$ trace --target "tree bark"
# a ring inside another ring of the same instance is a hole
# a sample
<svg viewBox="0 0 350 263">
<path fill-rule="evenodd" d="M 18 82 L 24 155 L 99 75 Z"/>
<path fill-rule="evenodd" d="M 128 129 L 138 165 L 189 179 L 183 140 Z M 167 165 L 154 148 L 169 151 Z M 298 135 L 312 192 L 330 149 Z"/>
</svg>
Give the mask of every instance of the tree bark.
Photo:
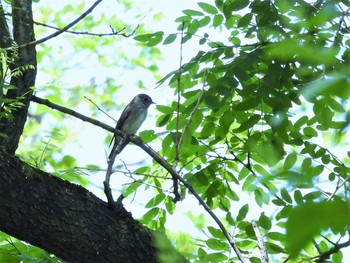
<svg viewBox="0 0 350 263">
<path fill-rule="evenodd" d="M 0 1 L 0 48 L 6 48 L 10 46 L 12 41 L 12 40 L 9 29 L 7 23 L 6 18 L 1 0 Z"/>
<path fill-rule="evenodd" d="M 156 262 L 156 250 L 153 238 L 149 230 L 134 220 L 121 204 L 113 210 L 107 209 L 107 204 L 82 187 L 45 173 L 22 162 L 18 158 L 0 151 L 0 230 L 20 239 L 42 248 L 69 262 Z"/>
<path fill-rule="evenodd" d="M 5 148 L 8 153 L 14 154 L 17 148 L 19 140 L 25 124 L 30 100 L 32 93 L 31 87 L 33 87 L 35 83 L 36 71 L 37 63 L 35 45 L 19 49 L 19 54 L 17 59 L 14 63 L 10 65 L 10 69 L 15 69 L 21 66 L 30 65 L 34 66 L 35 70 L 31 69 L 25 71 L 22 75 L 11 78 L 11 85 L 17 88 L 8 90 L 6 95 L 6 99 L 16 100 L 22 97 L 19 101 L 24 105 L 18 109 L 12 111 L 13 118 L 3 117 L 0 124 L 0 131 L 4 136 L 0 136 L 0 145 Z M 14 41 L 19 45 L 24 44 L 34 40 L 34 34 L 32 8 L 32 0 L 12 0 L 12 7 L 13 33 Z M 1 33 L 7 33 L 5 32 L 0 32 Z"/>
</svg>

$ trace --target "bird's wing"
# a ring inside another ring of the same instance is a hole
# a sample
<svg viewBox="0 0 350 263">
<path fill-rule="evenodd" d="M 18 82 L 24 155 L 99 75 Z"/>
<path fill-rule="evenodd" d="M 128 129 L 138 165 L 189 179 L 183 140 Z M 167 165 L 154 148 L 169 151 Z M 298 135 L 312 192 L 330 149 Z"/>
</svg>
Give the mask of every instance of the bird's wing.
<svg viewBox="0 0 350 263">
<path fill-rule="evenodd" d="M 131 115 L 129 114 L 131 110 L 131 103 L 127 105 L 124 109 L 120 117 L 117 122 L 116 127 L 116 129 L 121 130 L 122 126 L 127 118 L 129 118 L 127 117 Z M 114 134 L 110 143 L 109 147 L 110 147 L 115 139 L 115 134 Z"/>
</svg>

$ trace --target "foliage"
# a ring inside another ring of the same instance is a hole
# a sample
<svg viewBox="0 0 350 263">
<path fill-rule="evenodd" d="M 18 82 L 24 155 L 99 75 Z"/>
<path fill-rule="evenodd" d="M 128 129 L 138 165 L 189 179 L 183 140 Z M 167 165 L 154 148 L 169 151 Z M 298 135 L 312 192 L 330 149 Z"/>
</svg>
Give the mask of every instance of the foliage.
<svg viewBox="0 0 350 263">
<path fill-rule="evenodd" d="M 349 107 L 350 86 L 349 71 L 349 1 L 318 1 L 314 4 L 303 1 L 218 0 L 210 3 L 198 2 L 198 8 L 183 10 L 183 15 L 175 21 L 178 25 L 178 32 L 148 31 L 142 24 L 135 37 L 120 42 L 108 37 L 96 38 L 87 34 L 80 37 L 66 33 L 62 48 L 44 43 L 38 50 L 38 65 L 53 61 L 50 67 L 40 69 L 42 77 L 50 79 L 46 87 L 37 87 L 43 97 L 71 108 L 82 107 L 82 102 L 75 98 L 92 97 L 99 106 L 109 109 L 115 106 L 115 94 L 123 85 L 115 80 L 125 72 L 100 80 L 90 76 L 75 85 L 62 80 L 63 75 L 73 68 L 84 64 L 75 53 L 82 52 L 86 58 L 107 69 L 116 61 L 110 54 L 117 54 L 119 66 L 151 70 L 154 78 L 158 78 L 160 85 L 180 98 L 164 105 L 158 105 L 157 128 L 168 132 L 160 135 L 150 130 L 140 133 L 145 142 L 158 142 L 161 146 L 160 154 L 186 179 L 214 213 L 218 215 L 244 257 L 251 262 L 261 262 L 260 244 L 251 222 L 255 221 L 263 238 L 271 261 L 308 262 L 322 258 L 325 253 L 349 238 L 349 159 L 348 144 L 350 112 Z M 67 138 L 73 142 L 76 135 L 68 125 L 63 114 L 51 112 L 48 118 L 46 107 L 38 106 L 31 109 L 32 117 L 22 141 L 19 153 L 33 164 L 71 180 L 87 186 L 86 178 L 72 170 L 78 157 L 68 155 L 62 150 Z M 153 191 L 153 196 L 145 205 L 147 211 L 139 221 L 156 231 L 166 231 L 168 219 L 175 213 L 178 206 L 172 200 L 171 178 L 161 165 L 154 162 L 137 169 L 134 174 L 141 177 L 124 188 L 124 196 L 138 195 L 140 190 Z M 177 246 L 192 262 L 237 262 L 237 258 L 221 230 L 204 216 L 189 215 L 197 228 L 206 234 L 188 241 L 197 247 Z M 193 57 L 160 80 L 157 71 L 161 45 L 171 46 L 177 51 L 178 45 L 193 52 Z M 41 22 L 64 26 L 68 17 L 83 9 L 84 4 L 74 6 L 68 5 L 59 13 L 47 8 L 39 11 Z M 74 30 L 101 30 L 99 26 L 111 21 L 112 27 L 119 28 L 125 23 L 115 16 L 111 18 L 90 16 L 81 28 L 77 26 Z M 181 184 L 182 203 L 193 202 L 189 191 Z M 337 253 L 330 254 L 332 262 L 344 262 L 341 248 Z M 125 50 L 129 43 L 138 47 L 133 57 Z M 10 245 L 8 237 L 3 237 L 0 249 Z M 48 30 L 38 27 L 37 34 L 45 34 Z M 125 1 L 123 11 L 129 10 L 131 4 Z M 126 25 L 130 32 L 138 25 Z M 26 245 L 19 240 L 15 247 Z M 138 87 L 145 88 L 141 79 Z M 43 124 L 47 119 L 51 125 Z M 56 59 L 63 53 L 62 60 Z"/>
<path fill-rule="evenodd" d="M 13 117 L 12 112 L 16 109 L 20 108 L 24 105 L 22 102 L 26 94 L 21 94 L 23 95 L 14 99 L 6 98 L 5 96 L 8 91 L 16 88 L 10 84 L 10 79 L 13 77 L 17 77 L 22 76 L 25 71 L 33 69 L 35 68 L 31 65 L 25 65 L 15 68 L 11 69 L 9 65 L 18 58 L 18 45 L 14 42 L 10 46 L 11 52 L 7 52 L 6 50 L 0 49 L 0 117 L 3 118 L 12 119 Z M 0 133 L 0 136 L 5 136 L 5 135 Z"/>
<path fill-rule="evenodd" d="M 221 215 L 228 229 L 242 253 L 253 262 L 259 262 L 259 245 L 251 223 L 252 217 L 257 223 L 265 240 L 268 254 L 275 260 L 291 258 L 297 262 L 319 257 L 334 246 L 339 237 L 348 237 L 350 203 L 348 199 L 349 183 L 349 154 L 345 152 L 349 127 L 349 102 L 350 90 L 349 67 L 349 31 L 347 26 L 349 6 L 347 2 L 318 1 L 315 5 L 302 1 L 215 1 L 215 5 L 199 2 L 197 10 L 188 9 L 177 19 L 179 32 L 167 35 L 163 32 L 140 35 L 134 38 L 149 47 L 162 42 L 167 45 L 180 38 L 183 50 L 193 41 L 198 41 L 202 49 L 180 68 L 169 74 L 158 83 L 167 83 L 182 99 L 167 106 L 160 105 L 156 107 L 161 113 L 156 124 L 170 132 L 162 140 L 162 154 L 171 163 L 176 160 L 184 178 L 193 186 L 213 211 Z M 216 227 L 207 228 L 211 235 L 197 251 L 200 262 L 219 262 L 237 260 L 221 231 Z M 162 203 L 168 203 L 168 198 L 162 191 L 157 190 L 146 215 L 148 226 L 163 229 L 168 208 L 162 208 Z M 155 177 L 163 174 L 162 167 L 156 164 L 150 169 Z M 164 181 L 148 178 L 147 183 L 162 187 L 166 185 Z M 242 197 L 244 191 L 254 198 L 256 204 L 247 203 Z M 342 262 L 342 251 L 332 255 L 333 262 Z M 256 209 L 256 205 L 262 208 L 261 215 L 248 215 L 250 211 Z M 180 150 L 178 144 L 183 139 Z"/>
<path fill-rule="evenodd" d="M 34 246 L 30 246 L 26 243 L 10 236 L 0 231 L 0 251 L 1 255 L 0 258 L 2 262 L 12 263 L 23 262 L 35 262 L 58 263 L 63 262 L 54 256 L 55 255 L 50 254 L 39 248 Z"/>
</svg>

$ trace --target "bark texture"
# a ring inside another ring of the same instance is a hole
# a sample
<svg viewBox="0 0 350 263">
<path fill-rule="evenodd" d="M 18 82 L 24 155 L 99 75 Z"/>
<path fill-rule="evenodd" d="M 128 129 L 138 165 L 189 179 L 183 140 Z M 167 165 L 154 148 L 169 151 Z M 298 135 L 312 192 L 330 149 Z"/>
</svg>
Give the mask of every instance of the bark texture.
<svg viewBox="0 0 350 263">
<path fill-rule="evenodd" d="M 0 151 L 0 230 L 20 239 L 42 248 L 69 262 L 156 262 L 156 251 L 151 233 L 144 227 L 132 218 L 130 214 L 121 205 L 113 210 L 107 209 L 107 204 L 82 187 L 68 182 L 38 170 L 24 163 L 17 158 Z"/>
<path fill-rule="evenodd" d="M 19 54 L 18 59 L 9 67 L 13 69 L 26 65 L 30 65 L 34 66 L 35 70 L 26 70 L 21 76 L 11 77 L 11 85 L 17 88 L 8 91 L 5 98 L 15 100 L 22 96 L 21 102 L 25 105 L 24 106 L 12 112 L 13 118 L 2 118 L 0 125 L 0 132 L 6 136 L 0 136 L 0 145 L 5 148 L 8 153 L 14 154 L 17 148 L 19 140 L 25 124 L 30 100 L 32 94 L 31 87 L 35 85 L 36 69 L 37 65 L 36 58 L 36 54 L 35 45 L 24 47 L 19 49 Z M 32 0 L 12 0 L 13 35 L 14 41 L 19 45 L 28 43 L 34 40 L 34 34 L 32 8 Z M 0 32 L 2 34 L 6 34 L 6 32 Z"/>
<path fill-rule="evenodd" d="M 5 48 L 10 46 L 12 41 L 9 29 L 7 23 L 6 17 L 4 11 L 1 1 L 0 2 L 0 46 L 1 48 Z"/>
</svg>

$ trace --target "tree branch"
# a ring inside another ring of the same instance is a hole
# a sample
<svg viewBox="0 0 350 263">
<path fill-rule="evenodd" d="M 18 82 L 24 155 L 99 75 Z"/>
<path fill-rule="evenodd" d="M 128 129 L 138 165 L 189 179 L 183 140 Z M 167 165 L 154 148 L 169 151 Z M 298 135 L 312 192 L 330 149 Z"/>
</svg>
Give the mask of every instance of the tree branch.
<svg viewBox="0 0 350 263">
<path fill-rule="evenodd" d="M 38 246 L 68 262 L 156 262 L 156 254 L 160 252 L 156 249 L 154 239 L 150 231 L 132 218 L 131 214 L 124 209 L 121 205 L 112 210 L 107 208 L 106 203 L 98 198 L 83 187 L 50 175 L 31 166 L 8 154 L 0 148 L 0 230 L 34 245 Z"/>
<path fill-rule="evenodd" d="M 343 243 L 336 243 L 332 248 L 327 251 L 320 254 L 318 259 L 317 262 L 318 263 L 324 263 L 327 258 L 328 260 L 331 255 L 336 253 L 340 251 L 340 249 L 350 246 L 350 232 L 348 232 L 349 236 L 349 240 Z"/>
<path fill-rule="evenodd" d="M 153 149 L 148 145 L 144 143 L 136 136 L 128 136 L 131 142 L 138 146 L 142 149 L 165 169 L 169 172 L 173 179 L 174 180 L 179 180 L 198 201 L 217 224 L 225 236 L 238 258 L 242 263 L 245 261 L 239 250 L 228 231 L 220 220 L 205 202 L 194 189 L 191 184 L 181 177 L 175 169 L 161 156 Z M 122 135 L 122 136 L 126 134 L 94 119 L 87 117 L 72 110 L 58 105 L 43 99 L 33 96 L 32 99 L 35 102 L 40 103 L 46 105 L 51 108 L 55 109 L 73 116 L 78 118 L 82 120 L 93 124 L 111 132 Z M 179 198 L 177 195 L 175 198 Z"/>
<path fill-rule="evenodd" d="M 182 22 L 181 37 L 180 43 L 179 66 L 178 74 L 179 74 L 177 81 L 177 100 L 176 119 L 176 134 L 175 139 L 176 137 L 176 144 L 175 142 L 176 148 L 175 161 L 174 166 L 176 167 L 178 162 L 179 162 L 180 149 L 181 145 L 178 136 L 179 138 L 179 128 L 180 108 L 181 88 L 182 67 L 182 54 L 183 40 L 184 28 L 185 22 Z"/>
<path fill-rule="evenodd" d="M 101 0 L 97 0 L 93 5 L 76 19 L 61 29 L 54 33 L 46 37 L 42 38 L 38 40 L 25 43 L 18 46 L 18 48 L 25 48 L 30 46 L 34 46 L 45 42 L 65 32 L 70 28 L 77 24 L 79 22 L 89 14 L 90 14 L 97 5 L 103 1 Z M 5 49 L 7 50 L 11 49 L 9 48 Z"/>
<path fill-rule="evenodd" d="M 267 263 L 269 262 L 267 250 L 263 238 L 260 233 L 259 229 L 255 221 L 252 221 L 252 225 L 254 230 L 254 232 L 257 238 L 260 249 L 261 258 L 261 262 L 263 263 Z"/>
<path fill-rule="evenodd" d="M 141 19 L 140 22 L 131 33 L 127 34 L 128 33 L 121 33 L 127 28 L 125 27 L 124 27 L 121 29 L 117 31 L 116 31 L 111 27 L 112 32 L 110 33 L 95 33 L 84 31 L 78 31 L 66 30 L 65 32 L 72 34 L 79 35 L 95 36 L 99 37 L 108 36 L 122 36 L 126 38 L 129 37 L 133 36 L 137 30 L 140 26 L 141 22 L 143 19 Z M 45 24 L 40 22 L 34 21 L 34 24 L 57 30 L 62 30 L 62 29 L 57 27 Z"/>
</svg>

